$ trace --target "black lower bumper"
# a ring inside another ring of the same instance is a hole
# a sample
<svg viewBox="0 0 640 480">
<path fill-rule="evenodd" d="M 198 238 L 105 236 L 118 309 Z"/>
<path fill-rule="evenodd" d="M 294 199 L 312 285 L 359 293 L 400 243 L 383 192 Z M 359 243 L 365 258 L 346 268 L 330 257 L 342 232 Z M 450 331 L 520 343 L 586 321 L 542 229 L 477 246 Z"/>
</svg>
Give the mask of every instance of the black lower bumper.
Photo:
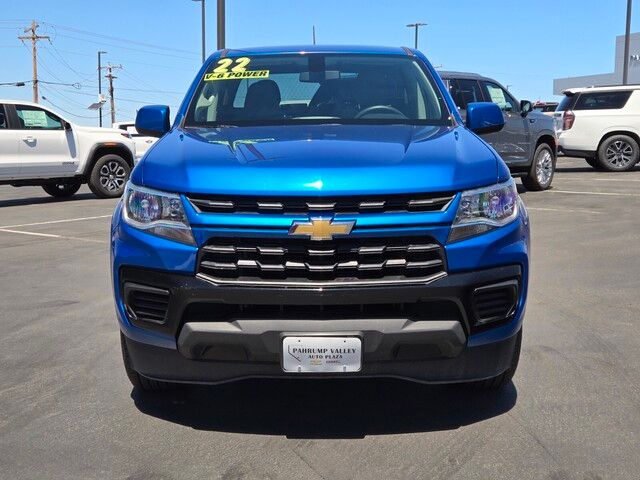
<svg viewBox="0 0 640 480">
<path fill-rule="evenodd" d="M 475 292 L 509 280 L 519 283 L 521 267 L 513 265 L 465 273 L 451 274 L 430 284 L 379 288 L 341 288 L 321 290 L 221 287 L 193 277 L 138 269 L 122 269 L 122 286 L 132 282 L 168 292 L 170 298 L 167 315 L 163 322 L 131 321 L 135 327 L 173 338 L 175 348 L 166 348 L 136 341 L 124 334 L 133 368 L 146 377 L 160 380 L 193 383 L 218 383 L 250 377 L 326 377 L 327 374 L 286 374 L 281 367 L 283 337 L 311 335 L 336 336 L 356 336 L 362 339 L 362 368 L 360 372 L 340 375 L 364 377 L 381 376 L 395 377 L 433 383 L 469 381 L 497 376 L 508 368 L 513 352 L 521 313 L 512 312 L 506 317 L 489 325 L 478 326 L 472 297 Z M 468 339 L 475 333 L 488 332 L 508 323 L 509 327 L 488 341 L 475 344 Z M 423 305 L 420 309 L 405 311 L 405 315 L 388 316 L 385 308 L 392 304 Z M 229 305 L 250 305 L 243 310 L 232 310 L 231 318 L 213 318 L 221 312 L 227 312 Z M 295 316 L 301 307 L 305 315 Z M 315 318 L 309 312 L 320 312 Z M 446 309 L 442 304 L 454 306 Z"/>
<path fill-rule="evenodd" d="M 369 360 L 364 356 L 361 371 L 356 373 L 334 374 L 295 374 L 283 372 L 279 361 L 218 361 L 194 360 L 186 357 L 178 350 L 170 349 L 144 344 L 126 338 L 127 347 L 134 369 L 147 378 L 173 382 L 213 384 L 248 378 L 265 377 L 278 378 L 392 377 L 427 383 L 453 383 L 484 379 L 496 376 L 508 369 L 514 351 L 517 334 L 504 340 L 474 347 L 465 347 L 453 358 L 441 356 L 420 360 L 399 358 L 393 361 L 381 361 Z M 367 335 L 363 340 L 363 345 L 367 345 Z"/>
</svg>

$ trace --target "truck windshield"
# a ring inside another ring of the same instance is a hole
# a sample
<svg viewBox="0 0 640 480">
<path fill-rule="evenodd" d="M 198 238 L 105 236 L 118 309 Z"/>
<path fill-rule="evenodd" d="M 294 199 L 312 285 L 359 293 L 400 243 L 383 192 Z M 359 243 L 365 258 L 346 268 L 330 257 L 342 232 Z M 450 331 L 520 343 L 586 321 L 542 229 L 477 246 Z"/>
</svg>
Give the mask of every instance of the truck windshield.
<svg viewBox="0 0 640 480">
<path fill-rule="evenodd" d="M 450 125 L 451 121 L 443 96 L 428 71 L 411 57 L 370 55 L 316 54 L 297 54 L 292 55 L 232 57 L 212 62 L 201 79 L 189 106 L 185 122 L 186 127 L 212 127 L 226 125 L 275 125 L 308 123 L 399 124 Z"/>
</svg>

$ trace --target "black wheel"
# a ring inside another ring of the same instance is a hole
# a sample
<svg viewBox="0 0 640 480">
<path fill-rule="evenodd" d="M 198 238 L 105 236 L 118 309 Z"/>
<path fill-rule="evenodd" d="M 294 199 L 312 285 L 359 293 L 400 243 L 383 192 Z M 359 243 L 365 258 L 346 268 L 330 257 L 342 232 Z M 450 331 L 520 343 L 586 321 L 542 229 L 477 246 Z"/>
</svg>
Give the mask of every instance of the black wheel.
<svg viewBox="0 0 640 480">
<path fill-rule="evenodd" d="M 598 150 L 598 165 L 609 171 L 626 171 L 632 169 L 638 162 L 640 153 L 638 144 L 633 138 L 626 135 L 613 135 L 602 142 Z"/>
<path fill-rule="evenodd" d="M 120 336 L 121 342 L 121 347 L 124 365 L 127 376 L 134 388 L 140 391 L 145 392 L 163 391 L 169 389 L 176 388 L 176 384 L 154 380 L 148 379 L 140 375 L 133 369 L 127 348 L 124 335 L 121 332 Z"/>
<path fill-rule="evenodd" d="M 42 186 L 43 190 L 48 194 L 54 197 L 59 198 L 69 197 L 73 195 L 80 189 L 81 185 L 81 180 L 70 180 L 70 181 L 52 184 L 47 184 Z"/>
<path fill-rule="evenodd" d="M 594 157 L 589 157 L 585 158 L 585 160 L 588 165 L 594 168 L 598 168 L 597 159 Z"/>
<path fill-rule="evenodd" d="M 549 145 L 542 143 L 536 149 L 533 157 L 533 161 L 528 174 L 522 178 L 522 182 L 527 190 L 536 191 L 540 191 L 548 189 L 551 185 L 555 171 L 556 161 L 555 155 Z"/>
<path fill-rule="evenodd" d="M 495 377 L 475 382 L 469 384 L 472 388 L 484 390 L 496 390 L 501 388 L 510 382 L 516 372 L 519 361 L 522 338 L 522 328 L 517 335 L 516 342 L 513 353 L 510 366 L 505 372 Z"/>
<path fill-rule="evenodd" d="M 122 195 L 130 174 L 131 168 L 124 158 L 114 154 L 108 154 L 99 158 L 96 162 L 91 172 L 88 184 L 92 192 L 100 198 L 115 198 Z"/>
</svg>

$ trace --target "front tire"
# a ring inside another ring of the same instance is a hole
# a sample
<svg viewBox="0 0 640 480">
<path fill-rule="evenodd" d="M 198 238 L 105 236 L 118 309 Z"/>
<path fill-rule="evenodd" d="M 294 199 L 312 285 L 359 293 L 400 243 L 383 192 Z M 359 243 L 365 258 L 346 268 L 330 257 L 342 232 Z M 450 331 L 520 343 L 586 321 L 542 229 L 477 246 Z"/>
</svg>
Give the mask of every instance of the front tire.
<svg viewBox="0 0 640 480">
<path fill-rule="evenodd" d="M 499 375 L 491 378 L 470 383 L 469 386 L 476 389 L 483 390 L 499 390 L 511 381 L 517 369 L 520 357 L 522 338 L 522 328 L 518 333 L 510 365 L 506 371 Z"/>
<path fill-rule="evenodd" d="M 533 161 L 528 175 L 522 178 L 522 182 L 526 189 L 532 191 L 540 191 L 548 189 L 551 185 L 555 171 L 556 163 L 556 158 L 551 148 L 548 144 L 542 143 L 536 149 L 533 157 Z"/>
<path fill-rule="evenodd" d="M 128 180 L 131 172 L 131 168 L 125 159 L 115 154 L 107 154 L 98 159 L 92 168 L 88 184 L 92 192 L 99 198 L 115 198 L 119 197 L 123 194 L 126 183 Z"/>
<path fill-rule="evenodd" d="M 598 164 L 606 170 L 618 172 L 631 170 L 637 164 L 640 157 L 640 150 L 637 142 L 632 138 L 626 135 L 613 135 L 602 142 L 598 150 Z"/>
<path fill-rule="evenodd" d="M 599 169 L 600 167 L 599 165 L 596 157 L 586 157 L 585 160 L 587 164 L 595 169 Z"/>
<path fill-rule="evenodd" d="M 120 332 L 121 347 L 122 355 L 126 374 L 134 388 L 142 392 L 154 392 L 168 390 L 176 387 L 176 384 L 149 379 L 142 376 L 137 372 L 133 368 L 130 357 L 128 352 L 124 335 Z"/>
<path fill-rule="evenodd" d="M 65 198 L 69 197 L 73 195 L 80 189 L 81 185 L 81 181 L 77 180 L 72 180 L 70 181 L 43 185 L 42 187 L 45 192 L 53 197 L 58 198 Z"/>
</svg>

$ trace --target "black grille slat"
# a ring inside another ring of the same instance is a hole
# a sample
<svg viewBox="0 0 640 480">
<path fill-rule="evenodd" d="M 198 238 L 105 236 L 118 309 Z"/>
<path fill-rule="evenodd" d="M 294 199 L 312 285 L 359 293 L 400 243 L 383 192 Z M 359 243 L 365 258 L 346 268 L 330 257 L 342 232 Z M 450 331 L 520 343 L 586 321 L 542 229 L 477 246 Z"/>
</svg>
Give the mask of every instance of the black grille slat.
<svg viewBox="0 0 640 480">
<path fill-rule="evenodd" d="M 449 300 L 426 300 L 413 303 L 352 304 L 334 304 L 330 305 L 314 304 L 296 305 L 292 304 L 276 305 L 255 304 L 191 303 L 186 309 L 183 315 L 183 322 L 228 322 L 240 319 L 287 319 L 298 320 L 302 318 L 317 320 L 391 318 L 406 318 L 412 321 L 431 320 L 448 320 L 463 321 L 463 316 L 458 305 L 454 302 Z"/>
<path fill-rule="evenodd" d="M 296 197 L 276 198 L 245 196 L 224 197 L 220 196 L 188 196 L 189 201 L 200 211 L 206 213 L 267 213 L 290 214 L 308 214 L 316 212 L 347 213 L 425 212 L 442 211 L 454 197 L 456 193 L 444 193 L 440 192 L 432 194 L 408 194 L 396 195 L 352 196 L 320 198 Z"/>
<path fill-rule="evenodd" d="M 199 252 L 198 273 L 210 279 L 226 282 L 243 283 L 259 283 L 265 281 L 284 283 L 363 282 L 416 280 L 422 281 L 441 276 L 446 273 L 443 248 L 431 238 L 425 237 L 340 238 L 325 242 L 314 242 L 306 239 L 285 237 L 281 238 L 222 238 L 214 237 Z"/>
</svg>

